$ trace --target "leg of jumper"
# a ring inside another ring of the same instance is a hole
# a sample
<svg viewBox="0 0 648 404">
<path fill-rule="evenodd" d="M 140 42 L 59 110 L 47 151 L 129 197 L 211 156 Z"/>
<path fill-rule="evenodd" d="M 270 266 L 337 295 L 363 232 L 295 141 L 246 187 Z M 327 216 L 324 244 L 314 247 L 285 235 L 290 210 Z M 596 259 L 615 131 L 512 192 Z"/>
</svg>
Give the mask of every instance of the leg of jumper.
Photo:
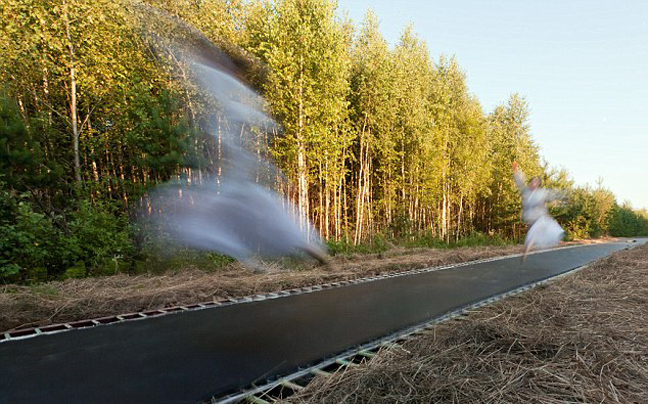
<svg viewBox="0 0 648 404">
<path fill-rule="evenodd" d="M 527 257 L 532 248 L 534 244 L 536 235 L 536 231 L 532 231 L 531 229 L 535 223 L 534 223 L 532 224 L 531 224 L 525 240 L 524 246 L 524 250 L 522 262 L 526 262 Z"/>
<path fill-rule="evenodd" d="M 534 242 L 534 237 L 532 236 L 530 240 L 526 243 L 525 244 L 523 256 L 523 262 L 526 262 L 527 257 L 533 246 Z"/>
</svg>

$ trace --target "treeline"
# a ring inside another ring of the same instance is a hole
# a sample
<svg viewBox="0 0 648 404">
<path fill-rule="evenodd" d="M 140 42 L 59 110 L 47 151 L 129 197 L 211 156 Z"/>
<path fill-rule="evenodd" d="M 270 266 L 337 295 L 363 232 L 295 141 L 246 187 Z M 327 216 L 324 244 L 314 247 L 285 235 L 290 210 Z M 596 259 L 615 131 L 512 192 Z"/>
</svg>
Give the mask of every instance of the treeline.
<svg viewBox="0 0 648 404">
<path fill-rule="evenodd" d="M 373 242 L 377 236 L 399 240 L 427 239 L 449 243 L 476 234 L 515 240 L 523 235 L 519 197 L 511 179 L 511 161 L 518 161 L 527 174 L 543 176 L 547 185 L 570 190 L 568 199 L 554 211 L 572 237 L 648 233 L 646 215 L 616 203 L 614 195 L 600 185 L 596 188 L 574 186 L 565 172 L 555 172 L 542 163 L 530 134 L 527 102 L 516 93 L 492 111 L 485 112 L 466 84 L 465 75 L 454 58 L 431 56 L 425 43 L 407 26 L 396 45 L 390 48 L 380 33 L 377 18 L 369 12 L 360 25 L 339 17 L 334 3 L 326 0 L 292 0 L 265 2 L 210 0 L 148 0 L 144 3 L 159 8 L 187 23 L 249 67 L 246 79 L 263 95 L 280 128 L 259 136 L 259 128 L 248 128 L 262 142 L 289 180 L 279 190 L 296 204 L 303 219 L 309 219 L 326 239 L 356 244 Z M 204 172 L 218 175 L 219 144 L 207 130 L 208 116 L 219 111 L 188 83 L 187 67 L 171 56 L 153 51 L 150 31 L 173 27 L 145 20 L 149 10 L 144 4 L 122 0 L 4 0 L 0 10 L 0 274 L 21 278 L 83 274 L 127 270 L 140 260 L 148 236 L 136 228 L 149 187 L 182 175 L 200 182 Z"/>
</svg>

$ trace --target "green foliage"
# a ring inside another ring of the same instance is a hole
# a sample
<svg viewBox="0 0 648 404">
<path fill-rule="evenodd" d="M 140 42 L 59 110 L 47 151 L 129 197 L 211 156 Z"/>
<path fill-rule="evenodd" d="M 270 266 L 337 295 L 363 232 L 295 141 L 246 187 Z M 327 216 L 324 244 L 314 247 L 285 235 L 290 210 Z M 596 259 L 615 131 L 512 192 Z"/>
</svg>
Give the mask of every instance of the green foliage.
<svg viewBox="0 0 648 404">
<path fill-rule="evenodd" d="M 60 177 L 61 169 L 56 163 L 46 162 L 41 145 L 34 134 L 35 130 L 43 130 L 42 123 L 37 119 L 31 120 L 29 129 L 26 120 L 20 116 L 19 108 L 15 101 L 5 93 L 0 92 L 0 179 L 4 180 L 10 188 L 25 191 L 39 187 L 50 185 Z"/>
<path fill-rule="evenodd" d="M 423 233 L 409 238 L 411 239 L 401 243 L 402 244 L 408 247 L 442 248 L 472 247 L 477 246 L 500 246 L 513 244 L 516 242 L 506 240 L 497 235 L 488 235 L 478 232 L 474 232 L 463 237 L 455 241 L 449 243 L 432 232 L 427 231 Z"/>
<path fill-rule="evenodd" d="M 199 147 L 194 147 L 194 142 L 199 141 L 200 136 L 196 128 L 191 125 L 186 117 L 180 113 L 182 106 L 178 95 L 166 90 L 157 95 L 150 94 L 145 87 L 140 85 L 129 91 L 128 96 L 130 100 L 128 112 L 129 131 L 123 130 L 126 134 L 124 141 L 129 154 L 129 162 L 136 167 L 150 171 L 165 180 L 177 172 L 179 167 L 188 167 L 199 168 L 203 163 L 199 154 Z"/>
<path fill-rule="evenodd" d="M 218 271 L 237 261 L 233 258 L 222 254 L 185 249 L 178 249 L 158 240 L 150 240 L 143 248 L 134 264 L 133 273 L 147 273 L 160 274 L 168 272 L 177 272 L 191 268 L 207 271 Z"/>
<path fill-rule="evenodd" d="M 350 179 L 352 194 L 356 202 L 354 207 L 355 217 L 353 242 L 357 244 L 364 238 L 364 234 L 377 231 L 375 223 L 382 223 L 384 217 L 390 218 L 394 207 L 395 187 L 391 177 L 397 158 L 392 131 L 397 115 L 397 101 L 394 94 L 396 76 L 393 58 L 385 40 L 379 32 L 377 17 L 369 11 L 351 48 L 351 74 L 349 80 L 349 116 L 352 133 L 356 135 L 351 146 L 353 158 L 349 159 L 347 166 L 352 175 Z M 398 231 L 408 230 L 404 228 Z"/>
<path fill-rule="evenodd" d="M 350 63 L 348 52 L 350 40 L 350 28 L 344 23 L 340 23 L 335 15 L 335 4 L 326 0 L 283 0 L 256 8 L 248 20 L 249 32 L 245 47 L 266 63 L 270 73 L 261 86 L 274 115 L 282 125 L 283 135 L 275 140 L 273 151 L 281 169 L 297 184 L 297 203 L 303 223 L 309 216 L 328 238 L 331 227 L 335 226 L 335 236 L 341 236 L 341 222 L 331 217 L 339 217 L 339 202 L 331 205 L 331 201 L 339 201 L 342 196 L 338 184 L 345 179 L 346 150 L 353 138 L 347 123 L 347 95 L 349 91 L 348 79 Z"/>
<path fill-rule="evenodd" d="M 231 264 L 236 261 L 235 259 L 229 256 L 217 253 L 208 253 L 207 256 L 211 264 L 214 268 L 219 268 L 227 266 Z"/>
<path fill-rule="evenodd" d="M 476 232 L 459 239 L 459 240 L 448 243 L 433 232 L 427 231 L 399 238 L 388 238 L 382 235 L 376 235 L 371 243 L 365 243 L 355 244 L 343 239 L 336 241 L 331 239 L 327 243 L 328 250 L 331 255 L 341 255 L 378 253 L 382 253 L 397 245 L 409 248 L 429 248 L 440 249 L 464 247 L 487 246 L 501 246 L 514 244 L 514 241 L 507 241 L 496 235 L 491 236 Z"/>
<path fill-rule="evenodd" d="M 548 186 L 562 186 L 569 190 L 565 195 L 564 200 L 550 211 L 562 225 L 566 233 L 566 239 L 571 240 L 576 239 L 595 238 L 608 234 L 610 229 L 610 219 L 616 202 L 613 194 L 599 183 L 598 187 L 594 189 L 588 186 L 575 188 L 562 172 L 553 173 L 556 178 L 547 180 Z"/>
<path fill-rule="evenodd" d="M 611 236 L 622 237 L 648 236 L 648 216 L 645 211 L 641 212 L 634 211 L 627 203 L 621 206 L 615 205 L 611 214 L 609 226 L 609 232 Z"/>
<path fill-rule="evenodd" d="M 55 224 L 55 219 L 34 211 L 30 203 L 23 199 L 17 203 L 7 200 L 8 192 L 4 191 L 0 203 L 4 208 L 4 210 L 12 210 L 12 218 L 3 220 L 0 224 L 0 261 L 2 265 L 0 273 L 8 279 L 13 280 L 25 280 L 35 277 L 40 279 L 48 275 L 56 275 L 62 272 L 66 266 L 71 264 L 73 258 L 79 251 L 76 240 L 70 240 L 64 237 L 61 231 Z M 41 272 L 40 268 L 46 268 L 45 276 Z"/>
<path fill-rule="evenodd" d="M 128 223 L 124 214 L 117 214 L 108 205 L 102 204 L 93 205 L 86 201 L 81 201 L 76 210 L 70 214 L 67 225 L 67 230 L 78 242 L 79 253 L 76 258 L 86 264 L 88 274 L 97 271 L 98 275 L 108 268 L 107 272 L 119 272 L 119 268 L 123 267 L 122 262 L 129 262 L 133 253 L 133 246 L 130 239 Z"/>
<path fill-rule="evenodd" d="M 377 253 L 381 253 L 388 250 L 390 244 L 384 236 L 377 234 L 371 243 L 363 243 L 359 244 L 351 242 L 343 238 L 336 240 L 329 240 L 326 244 L 329 254 L 333 256 L 338 255 L 364 254 Z"/>
<path fill-rule="evenodd" d="M 460 239 L 451 245 L 457 247 L 485 246 L 501 246 L 513 244 L 515 243 L 504 239 L 497 235 L 489 236 L 479 232 L 475 232 L 468 235 Z"/>
<path fill-rule="evenodd" d="M 505 106 L 498 106 L 488 117 L 490 144 L 490 162 L 492 166 L 491 179 L 482 207 L 486 210 L 484 216 L 478 219 L 482 224 L 477 228 L 488 233 L 495 232 L 506 238 L 512 238 L 519 237 L 520 221 L 521 199 L 513 180 L 511 166 L 514 161 L 519 163 L 521 168 L 529 178 L 542 175 L 537 146 L 529 134 L 528 118 L 529 114 L 528 105 L 525 99 L 514 93 Z"/>
<path fill-rule="evenodd" d="M 79 261 L 74 265 L 66 270 L 63 275 L 63 279 L 70 279 L 70 278 L 74 279 L 83 278 L 87 276 L 87 270 L 84 261 Z"/>
<path fill-rule="evenodd" d="M 413 247 L 434 248 L 442 249 L 450 247 L 448 243 L 436 233 L 428 230 L 409 237 L 406 241 L 402 243 L 407 247 Z"/>
<path fill-rule="evenodd" d="M 0 208 L 4 213 L 0 222 L 0 277 L 7 280 L 22 281 L 41 281 L 58 277 L 78 277 L 81 273 L 85 276 L 89 274 L 101 274 L 105 265 L 118 265 L 132 261 L 133 247 L 129 234 L 129 226 L 124 216 L 117 215 L 102 205 L 94 206 L 86 201 L 81 201 L 77 207 L 61 215 L 49 215 L 35 211 L 27 196 L 12 194 L 0 182 Z"/>
<path fill-rule="evenodd" d="M 466 75 L 454 58 L 431 56 L 425 43 L 407 26 L 392 49 L 382 37 L 376 17 L 369 12 L 358 30 L 347 20 L 338 16 L 335 3 L 327 0 L 272 0 L 257 2 L 214 0 L 148 0 L 144 1 L 193 26 L 249 71 L 243 72 L 265 97 L 270 114 L 278 120 L 278 128 L 243 128 L 244 143 L 260 156 L 272 155 L 290 182 L 277 181 L 279 189 L 299 207 L 301 221 L 310 220 L 327 241 L 332 254 L 384 251 L 390 243 L 437 248 L 502 243 L 523 238 L 525 228 L 520 219 L 520 197 L 512 179 L 511 163 L 516 160 L 528 176 L 543 176 L 547 187 L 565 190 L 565 199 L 552 210 L 571 238 L 648 234 L 647 215 L 617 204 L 612 193 L 599 185 L 595 188 L 575 186 L 565 170 L 556 171 L 541 163 L 529 126 L 529 104 L 516 93 L 488 114 L 467 86 Z M 173 257 L 164 255 L 164 247 L 149 247 L 140 233 L 133 235 L 127 217 L 147 216 L 146 193 L 151 186 L 181 176 L 196 182 L 203 181 L 205 169 L 218 176 L 222 149 L 207 130 L 227 129 L 227 117 L 188 81 L 188 67 L 168 53 L 151 51 L 157 38 L 174 35 L 172 24 L 155 24 L 149 8 L 124 0 L 45 2 L 37 0 L 5 0 L 0 9 L 0 280 L 34 282 L 46 279 L 180 268 L 190 265 L 216 269 L 231 263 L 230 257 L 180 250 Z M 258 174 L 274 178 L 275 172 Z"/>
</svg>

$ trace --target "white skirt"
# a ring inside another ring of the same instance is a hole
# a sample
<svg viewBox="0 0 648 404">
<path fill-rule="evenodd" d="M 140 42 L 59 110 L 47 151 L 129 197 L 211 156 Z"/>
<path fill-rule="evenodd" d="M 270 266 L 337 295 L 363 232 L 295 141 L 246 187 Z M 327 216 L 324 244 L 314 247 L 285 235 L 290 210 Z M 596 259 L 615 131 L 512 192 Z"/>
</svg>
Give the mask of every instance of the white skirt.
<svg viewBox="0 0 648 404">
<path fill-rule="evenodd" d="M 525 240 L 525 246 L 528 246 L 531 242 L 531 248 L 536 249 L 540 249 L 549 248 L 558 245 L 564 235 L 564 231 L 554 219 L 546 215 L 542 215 L 538 220 L 536 220 L 527 233 Z"/>
</svg>

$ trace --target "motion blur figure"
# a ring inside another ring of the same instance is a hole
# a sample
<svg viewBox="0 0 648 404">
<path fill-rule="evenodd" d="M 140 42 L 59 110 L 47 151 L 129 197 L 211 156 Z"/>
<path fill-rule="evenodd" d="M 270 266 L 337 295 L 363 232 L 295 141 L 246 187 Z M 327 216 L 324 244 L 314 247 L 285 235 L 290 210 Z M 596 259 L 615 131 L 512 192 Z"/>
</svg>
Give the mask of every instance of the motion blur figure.
<svg viewBox="0 0 648 404">
<path fill-rule="evenodd" d="M 218 139 L 223 152 L 218 162 L 224 171 L 218 176 L 206 174 L 199 183 L 176 181 L 159 187 L 148 195 L 153 212 L 161 212 L 152 217 L 172 239 L 184 245 L 209 251 L 215 251 L 232 256 L 253 269 L 260 270 L 257 258 L 305 254 L 325 264 L 327 259 L 324 244 L 310 223 L 298 223 L 290 213 L 296 211 L 290 202 L 271 189 L 282 175 L 270 161 L 246 149 L 244 138 L 251 128 L 268 128 L 277 124 L 264 112 L 262 98 L 244 82 L 242 68 L 220 49 L 215 46 L 199 32 L 158 10 L 142 5 L 147 22 L 169 25 L 165 32 L 176 33 L 167 37 L 149 36 L 153 48 L 163 55 L 167 52 L 185 65 L 189 78 L 202 94 L 212 99 L 219 107 L 219 111 L 203 117 L 203 121 L 212 122 L 211 131 Z M 218 116 L 228 124 L 217 127 Z M 260 177 L 270 177 L 273 181 L 262 181 Z"/>
<path fill-rule="evenodd" d="M 562 199 L 562 194 L 557 191 L 540 187 L 541 183 L 540 178 L 536 177 L 532 178 L 527 185 L 522 170 L 519 169 L 517 162 L 513 162 L 513 168 L 515 184 L 520 192 L 522 199 L 522 219 L 529 227 L 524 244 L 524 252 L 523 261 L 526 261 L 527 255 L 534 249 L 540 249 L 549 248 L 557 245 L 562 239 L 564 235 L 564 231 L 556 221 L 550 216 L 546 207 L 546 203 L 555 200 Z"/>
<path fill-rule="evenodd" d="M 300 229 L 299 224 L 285 211 L 292 206 L 271 190 L 249 181 L 230 181 L 219 186 L 214 184 L 186 187 L 170 184 L 157 190 L 154 195 L 156 200 L 165 201 L 164 216 L 160 218 L 166 231 L 177 241 L 201 250 L 216 251 L 232 256 L 253 270 L 261 271 L 262 267 L 255 261 L 256 257 L 276 257 L 296 255 L 304 253 L 323 264 L 327 264 L 327 258 L 317 233 L 312 229 Z M 178 190 L 182 190 L 182 197 L 178 197 Z"/>
</svg>

